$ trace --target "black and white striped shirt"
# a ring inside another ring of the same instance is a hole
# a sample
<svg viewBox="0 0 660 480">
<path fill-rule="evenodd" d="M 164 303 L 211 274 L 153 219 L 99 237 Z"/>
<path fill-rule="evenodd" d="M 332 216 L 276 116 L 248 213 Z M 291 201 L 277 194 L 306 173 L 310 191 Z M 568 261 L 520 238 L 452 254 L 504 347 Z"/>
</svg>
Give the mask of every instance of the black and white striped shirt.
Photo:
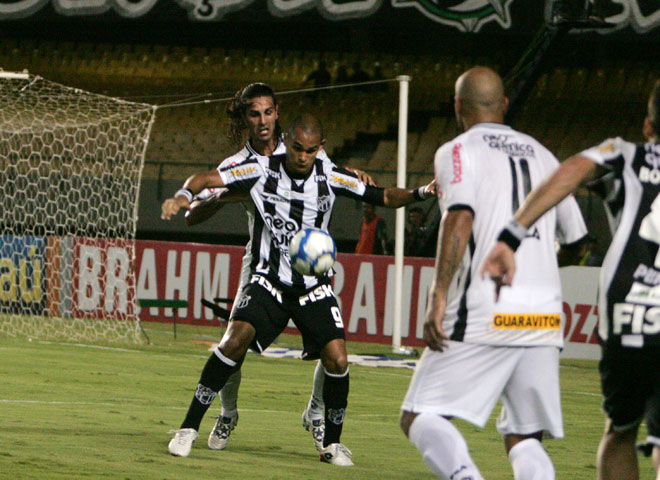
<svg viewBox="0 0 660 480">
<path fill-rule="evenodd" d="M 598 146 L 586 150 L 581 154 L 610 171 L 594 186 L 604 196 L 614 237 L 602 265 L 599 286 L 599 335 L 602 340 L 630 347 L 641 347 L 645 345 L 660 345 L 660 143 L 633 144 L 617 137 L 607 140 Z"/>
<path fill-rule="evenodd" d="M 265 275 L 281 285 L 307 289 L 317 285 L 321 279 L 313 276 L 304 276 L 292 270 L 288 253 L 289 241 L 300 228 L 317 228 L 327 231 L 335 198 L 339 195 L 362 199 L 370 203 L 382 203 L 383 189 L 367 186 L 358 180 L 356 176 L 346 170 L 339 168 L 327 159 L 316 158 L 308 175 L 303 179 L 293 179 L 286 173 L 284 166 L 286 154 L 267 157 L 253 157 L 233 166 L 217 169 L 227 189 L 250 193 L 257 212 L 250 234 L 252 239 L 252 255 L 251 272 Z"/>
</svg>

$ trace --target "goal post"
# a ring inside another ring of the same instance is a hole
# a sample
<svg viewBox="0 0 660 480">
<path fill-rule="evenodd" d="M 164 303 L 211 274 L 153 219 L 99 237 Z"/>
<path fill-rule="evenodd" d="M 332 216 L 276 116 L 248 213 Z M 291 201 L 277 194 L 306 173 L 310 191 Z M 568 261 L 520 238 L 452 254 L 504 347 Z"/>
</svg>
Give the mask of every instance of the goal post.
<svg viewBox="0 0 660 480">
<path fill-rule="evenodd" d="M 152 105 L 130 102 L 64 86 L 31 74 L 0 71 L 0 217 L 2 224 L 0 239 L 0 335 L 102 342 L 141 342 L 139 318 L 136 304 L 135 241 L 139 187 L 146 149 L 156 109 Z"/>
</svg>

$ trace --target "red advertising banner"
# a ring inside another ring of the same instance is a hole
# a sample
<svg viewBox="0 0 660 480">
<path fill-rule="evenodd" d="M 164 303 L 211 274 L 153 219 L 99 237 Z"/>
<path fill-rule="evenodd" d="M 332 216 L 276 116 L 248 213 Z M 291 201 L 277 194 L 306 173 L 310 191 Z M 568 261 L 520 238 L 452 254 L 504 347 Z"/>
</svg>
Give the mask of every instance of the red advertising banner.
<svg viewBox="0 0 660 480">
<path fill-rule="evenodd" d="M 135 307 L 135 299 L 186 299 L 189 307 L 176 309 L 155 307 L 137 309 L 142 321 L 172 322 L 175 314 L 177 323 L 200 325 L 221 325 L 212 310 L 202 305 L 201 299 L 234 298 L 238 284 L 244 248 L 240 247 L 150 241 L 116 242 L 106 240 L 67 237 L 61 241 L 59 250 L 71 252 L 67 261 L 52 263 L 61 267 L 59 272 L 47 272 L 49 284 L 56 288 L 72 290 L 71 312 L 74 316 L 91 315 L 100 318 L 121 318 Z M 385 256 L 338 254 L 333 284 L 341 309 L 348 340 L 391 344 L 394 318 L 394 257 Z M 564 298 L 564 335 L 566 342 L 563 356 L 570 358 L 598 358 L 596 293 L 599 268 L 591 267 L 570 267 L 561 269 Z M 422 346 L 423 322 L 428 293 L 434 276 L 433 258 L 405 258 L 403 271 L 401 336 L 403 346 Z M 286 333 L 297 333 L 296 328 L 289 328 Z M 136 263 L 131 263 L 134 248 Z M 232 308 L 228 302 L 221 307 Z"/>
</svg>

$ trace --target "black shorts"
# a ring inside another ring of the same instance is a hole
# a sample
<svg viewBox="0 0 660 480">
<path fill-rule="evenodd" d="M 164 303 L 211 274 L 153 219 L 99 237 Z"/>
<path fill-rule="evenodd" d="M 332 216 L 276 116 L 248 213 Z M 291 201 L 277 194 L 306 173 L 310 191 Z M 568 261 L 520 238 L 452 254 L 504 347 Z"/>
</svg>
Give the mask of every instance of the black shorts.
<svg viewBox="0 0 660 480">
<path fill-rule="evenodd" d="M 261 354 L 284 330 L 290 318 L 302 334 L 303 340 L 303 360 L 319 359 L 321 351 L 326 344 L 335 339 L 346 339 L 340 310 L 332 288 L 329 283 L 318 286 L 311 290 L 303 291 L 277 287 L 262 275 L 252 275 L 248 283 L 243 289 L 242 294 L 234 306 L 232 320 L 240 320 L 251 324 L 256 330 L 255 337 L 250 347 Z"/>
<path fill-rule="evenodd" d="M 660 394 L 656 393 L 649 398 L 646 405 L 645 414 L 645 419 L 647 430 L 647 442 L 650 441 L 654 444 L 660 446 Z"/>
<path fill-rule="evenodd" d="M 617 345 L 605 344 L 602 350 L 602 358 L 599 364 L 599 369 L 601 377 L 601 385 L 604 398 L 603 408 L 611 420 L 615 430 L 624 430 L 638 424 L 647 413 L 651 414 L 649 408 L 653 402 L 649 402 L 654 398 L 660 396 L 660 348 L 656 347 L 640 348 L 628 348 Z M 660 423 L 659 412 L 656 407 L 654 417 L 656 429 Z"/>
</svg>

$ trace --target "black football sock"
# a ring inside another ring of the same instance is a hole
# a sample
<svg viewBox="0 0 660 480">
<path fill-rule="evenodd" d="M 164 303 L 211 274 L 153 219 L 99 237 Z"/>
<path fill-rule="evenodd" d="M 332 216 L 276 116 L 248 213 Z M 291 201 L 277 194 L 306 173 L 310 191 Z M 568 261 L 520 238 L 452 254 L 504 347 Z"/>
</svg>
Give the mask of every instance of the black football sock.
<svg viewBox="0 0 660 480">
<path fill-rule="evenodd" d="M 222 360 L 213 352 L 207 362 L 202 372 L 200 380 L 186 416 L 180 428 L 191 428 L 198 430 L 204 415 L 210 406 L 219 391 L 226 382 L 230 375 L 236 370 L 237 364 L 225 356 Z"/>
<path fill-rule="evenodd" d="M 333 443 L 339 443 L 343 425 L 349 390 L 349 374 L 348 370 L 342 375 L 337 375 L 325 373 L 325 380 L 323 388 L 323 398 L 325 405 L 325 432 L 323 446 L 325 447 Z"/>
</svg>

